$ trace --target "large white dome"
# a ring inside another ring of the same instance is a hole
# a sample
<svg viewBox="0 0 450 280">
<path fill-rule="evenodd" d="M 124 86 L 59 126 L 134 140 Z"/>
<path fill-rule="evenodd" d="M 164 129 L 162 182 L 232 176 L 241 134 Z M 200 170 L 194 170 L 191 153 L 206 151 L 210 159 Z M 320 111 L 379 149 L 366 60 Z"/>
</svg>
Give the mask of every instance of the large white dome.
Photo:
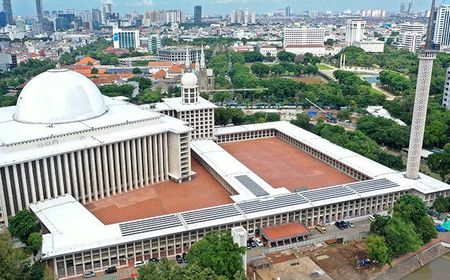
<svg viewBox="0 0 450 280">
<path fill-rule="evenodd" d="M 86 77 L 78 73 L 64 69 L 53 69 L 45 72 L 37 76 L 29 81 L 22 91 L 18 99 L 16 110 L 14 115 L 14 119 L 20 122 L 31 123 L 40 123 L 51 124 L 72 122 L 95 118 L 107 112 L 108 108 L 105 104 L 102 94 L 94 83 Z"/>
<path fill-rule="evenodd" d="M 181 81 L 182 86 L 185 87 L 191 88 L 196 87 L 198 83 L 198 79 L 196 74 L 192 73 L 187 73 L 182 76 Z"/>
</svg>

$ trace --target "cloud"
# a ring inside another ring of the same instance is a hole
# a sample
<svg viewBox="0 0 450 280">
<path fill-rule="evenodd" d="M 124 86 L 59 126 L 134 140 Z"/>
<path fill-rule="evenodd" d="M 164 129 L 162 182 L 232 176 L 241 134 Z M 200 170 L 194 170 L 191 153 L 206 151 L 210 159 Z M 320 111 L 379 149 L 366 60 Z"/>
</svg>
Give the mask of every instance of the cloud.
<svg viewBox="0 0 450 280">
<path fill-rule="evenodd" d="M 140 1 L 136 1 L 132 3 L 128 3 L 127 6 L 153 6 L 155 4 L 153 0 L 138 0 Z"/>
</svg>

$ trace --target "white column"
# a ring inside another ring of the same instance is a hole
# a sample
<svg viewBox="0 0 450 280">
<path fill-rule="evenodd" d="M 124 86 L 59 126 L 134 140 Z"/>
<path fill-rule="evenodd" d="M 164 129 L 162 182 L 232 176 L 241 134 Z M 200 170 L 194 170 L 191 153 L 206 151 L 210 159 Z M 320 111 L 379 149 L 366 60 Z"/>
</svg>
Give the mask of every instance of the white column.
<svg viewBox="0 0 450 280">
<path fill-rule="evenodd" d="M 137 146 L 136 144 L 137 156 L 137 169 L 138 177 L 137 175 L 138 181 L 138 185 L 141 187 L 145 186 L 144 185 L 143 175 L 142 158 L 142 146 L 141 144 L 142 138 L 138 138 L 137 140 L 136 138 Z"/>
<path fill-rule="evenodd" d="M 408 154 L 406 177 L 410 179 L 418 179 L 419 175 L 421 158 L 421 154 L 423 143 L 424 133 L 426 121 L 428 101 L 431 81 L 433 67 L 433 63 L 436 57 L 436 52 L 432 51 L 425 51 L 419 54 L 419 68 L 417 78 L 416 93 L 415 98 L 410 140 Z"/>
<path fill-rule="evenodd" d="M 86 204 L 86 200 L 85 187 L 83 171 L 82 154 L 81 156 L 82 151 L 78 151 L 76 152 L 77 158 L 77 169 L 79 186 L 82 203 L 82 204 Z"/>
<path fill-rule="evenodd" d="M 154 184 L 155 176 L 153 168 L 153 151 L 152 136 L 149 136 L 147 140 L 148 140 L 148 151 L 149 157 L 148 155 L 149 167 L 149 175 L 151 183 L 152 184 Z"/>
<path fill-rule="evenodd" d="M 169 178 L 169 171 L 168 146 L 168 139 L 167 133 L 164 133 L 163 138 L 163 148 L 164 164 L 164 168 L 165 180 L 168 180 Z M 180 148 L 178 147 L 177 147 L 178 149 Z"/>
<path fill-rule="evenodd" d="M 29 176 L 30 187 L 31 189 L 32 202 L 35 203 L 37 202 L 36 193 L 35 183 L 34 178 L 34 173 L 32 161 L 30 161 L 26 164 L 28 164 Z"/>
<path fill-rule="evenodd" d="M 63 165 L 65 182 L 66 188 L 66 192 L 71 195 L 72 195 L 72 191 L 70 175 L 71 174 L 69 168 L 68 159 L 69 155 L 70 154 L 66 153 L 64 154 L 63 155 Z"/>
<path fill-rule="evenodd" d="M 147 146 L 147 137 L 143 137 L 145 138 L 142 138 L 143 158 L 143 164 L 144 180 L 144 184 L 147 185 L 149 184 L 149 179 L 148 160 L 148 156 L 147 151 L 148 153 Z"/>
<path fill-rule="evenodd" d="M 86 187 L 86 191 L 88 203 L 91 203 L 92 201 L 92 191 L 91 182 L 90 169 L 88 155 L 88 150 L 84 150 L 82 151 L 83 157 L 83 162 L 85 181 Z"/>
<path fill-rule="evenodd" d="M 130 140 L 131 144 L 131 164 L 128 164 L 132 166 L 132 172 L 133 176 L 132 185 L 133 187 L 131 188 L 138 188 L 138 171 L 136 153 L 136 139 L 132 139 L 134 140 Z"/>
<path fill-rule="evenodd" d="M 115 194 L 116 192 L 116 187 L 114 167 L 113 156 L 113 144 L 109 144 L 111 145 L 105 146 L 103 148 L 103 165 L 104 173 L 103 173 L 106 190 L 106 191 L 108 198 L 111 194 L 111 193 Z"/>
<path fill-rule="evenodd" d="M 106 146 L 100 147 L 102 146 L 95 148 L 96 152 L 96 164 L 98 176 L 98 183 L 100 191 L 100 198 L 103 199 L 104 197 L 105 189 L 105 185 L 108 193 L 109 193 L 109 181 L 107 178 L 108 170 L 106 154 L 106 150 L 108 146 Z M 106 180 L 104 182 L 103 178 L 103 167 L 105 170 L 106 177 L 105 175 Z"/>
<path fill-rule="evenodd" d="M 50 199 L 51 197 L 50 187 L 50 183 L 48 167 L 47 158 L 44 158 L 43 161 L 44 179 L 44 183 L 46 194 L 46 199 Z"/>
<path fill-rule="evenodd" d="M 163 157 L 164 159 L 163 151 L 162 134 L 159 134 L 158 137 L 159 160 L 159 164 L 160 172 L 161 181 L 164 181 L 165 179 L 164 168 L 164 164 Z"/>
<path fill-rule="evenodd" d="M 17 164 L 12 166 L 11 167 L 13 171 L 13 176 L 14 186 L 18 208 L 18 212 L 19 211 L 23 209 L 23 203 L 21 194 L 20 189 L 18 174 L 18 166 Z"/>
<path fill-rule="evenodd" d="M 76 154 L 73 152 L 72 151 L 69 155 L 70 159 L 71 175 L 72 180 L 73 184 L 74 197 L 78 200 L 80 199 L 79 190 L 80 189 L 79 187 L 77 171 L 78 170 L 77 166 L 75 162 L 75 158 Z"/>
<path fill-rule="evenodd" d="M 26 208 L 28 208 L 28 204 L 30 203 L 28 191 L 29 185 L 27 182 L 27 178 L 25 170 L 25 163 L 21 163 L 20 166 L 20 172 L 22 180 L 22 188 L 24 196 L 24 204 Z"/>
<path fill-rule="evenodd" d="M 60 191 L 60 195 L 63 195 L 67 193 L 67 190 L 65 190 L 64 178 L 62 177 L 64 176 L 63 171 L 62 165 L 61 158 L 62 155 L 57 155 L 56 158 L 57 167 L 58 175 L 58 182 Z"/>
<path fill-rule="evenodd" d="M 159 158 L 158 154 L 157 139 L 157 135 L 154 135 L 153 138 L 153 154 L 155 178 L 157 183 L 160 182 L 159 171 L 158 158 Z"/>
<path fill-rule="evenodd" d="M 58 195 L 57 184 L 56 177 L 55 166 L 54 157 L 50 157 L 50 175 L 53 192 L 53 196 L 51 197 L 57 197 Z"/>
<path fill-rule="evenodd" d="M 2 178 L 0 178 L 0 205 L 1 213 L 0 217 L 4 219 L 6 223 L 6 225 L 8 225 L 8 221 L 7 220 L 8 214 L 6 206 L 6 199 L 4 191 L 4 187 Z"/>
<path fill-rule="evenodd" d="M 5 167 L 5 177 L 6 185 L 8 193 L 8 199 L 10 207 L 10 212 L 12 216 L 14 216 L 16 212 L 14 205 L 13 195 L 12 191 L 11 180 L 10 176 L 9 167 Z"/>
<path fill-rule="evenodd" d="M 90 167 L 90 168 L 92 175 L 92 185 L 93 193 L 95 200 L 98 200 L 99 196 L 98 195 L 98 183 L 97 185 L 98 180 L 97 169 L 96 162 L 94 154 L 94 149 L 96 150 L 100 149 L 98 147 L 97 148 L 93 148 L 89 149 Z M 103 188 L 103 183 L 102 186 Z"/>
<path fill-rule="evenodd" d="M 40 161 L 38 160 L 35 161 L 36 169 L 36 178 L 38 185 L 38 190 L 39 196 L 38 201 L 40 201 L 44 200 L 43 187 L 43 183 L 42 185 L 43 179 L 43 178 L 41 175 Z"/>
<path fill-rule="evenodd" d="M 116 143 L 114 145 L 114 157 L 110 156 L 112 155 L 110 153 L 109 160 L 111 164 L 113 159 L 114 160 L 115 174 L 116 177 L 115 186 L 113 189 L 113 194 L 116 194 L 116 190 L 118 190 L 120 194 L 121 192 L 121 182 L 120 163 L 120 156 L 118 150 L 119 152 L 119 145 L 120 144 Z"/>
<path fill-rule="evenodd" d="M 127 188 L 131 190 L 133 189 L 133 185 L 132 166 L 131 157 L 130 144 L 131 140 L 127 140 L 125 145 L 126 151 L 126 155 L 127 179 Z"/>
<path fill-rule="evenodd" d="M 127 176 L 126 172 L 125 149 L 125 144 L 124 142 L 120 142 L 120 147 L 121 171 L 121 191 L 118 192 L 120 193 L 123 191 L 127 191 Z"/>
</svg>

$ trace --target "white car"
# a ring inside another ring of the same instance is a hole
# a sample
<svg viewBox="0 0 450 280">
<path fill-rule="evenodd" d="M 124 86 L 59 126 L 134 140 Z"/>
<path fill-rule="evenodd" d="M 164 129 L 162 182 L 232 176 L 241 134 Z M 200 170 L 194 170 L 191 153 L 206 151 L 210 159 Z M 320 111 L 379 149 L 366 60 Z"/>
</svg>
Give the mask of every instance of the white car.
<svg viewBox="0 0 450 280">
<path fill-rule="evenodd" d="M 370 215 L 369 218 L 370 221 L 375 221 L 375 220 L 374 216 Z"/>
<path fill-rule="evenodd" d="M 258 247 L 259 245 L 260 247 L 264 245 L 263 244 L 262 242 L 259 238 L 255 238 L 254 240 Z"/>
<path fill-rule="evenodd" d="M 145 263 L 142 261 L 135 261 L 134 264 L 135 269 L 136 268 L 144 265 Z"/>
<path fill-rule="evenodd" d="M 92 270 L 84 272 L 83 277 L 84 278 L 92 278 L 96 276 L 96 273 L 93 271 Z"/>
</svg>

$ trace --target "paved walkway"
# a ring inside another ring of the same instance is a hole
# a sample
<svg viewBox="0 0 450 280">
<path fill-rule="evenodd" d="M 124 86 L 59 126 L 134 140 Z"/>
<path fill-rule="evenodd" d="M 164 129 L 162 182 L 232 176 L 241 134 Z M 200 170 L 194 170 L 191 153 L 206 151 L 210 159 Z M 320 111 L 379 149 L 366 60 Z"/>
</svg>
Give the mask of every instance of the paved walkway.
<svg viewBox="0 0 450 280">
<path fill-rule="evenodd" d="M 386 96 L 386 99 L 391 101 L 395 99 L 398 96 L 396 96 L 380 87 L 375 83 L 372 83 L 372 88 L 380 92 Z"/>
</svg>

